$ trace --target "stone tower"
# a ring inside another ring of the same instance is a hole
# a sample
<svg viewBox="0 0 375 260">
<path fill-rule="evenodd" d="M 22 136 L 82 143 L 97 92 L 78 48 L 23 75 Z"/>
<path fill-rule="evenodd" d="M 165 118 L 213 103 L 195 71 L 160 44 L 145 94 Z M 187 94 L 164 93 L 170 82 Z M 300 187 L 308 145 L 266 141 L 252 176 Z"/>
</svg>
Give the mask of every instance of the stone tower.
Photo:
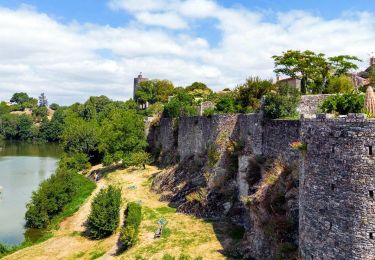
<svg viewBox="0 0 375 260">
<path fill-rule="evenodd" d="M 137 90 L 139 86 L 139 83 L 143 81 L 147 81 L 148 79 L 149 78 L 144 78 L 142 74 L 142 72 L 140 72 L 138 76 L 135 78 L 134 79 L 133 94 L 133 99 L 136 100 L 136 96 L 135 95 Z"/>
<path fill-rule="evenodd" d="M 299 213 L 299 246 L 302 259 L 375 259 L 375 253 L 375 120 L 371 119 L 367 120 L 361 115 L 350 115 L 345 119 L 309 119 L 303 120 L 301 126 L 302 140 L 307 146 L 307 150 L 301 165 Z"/>
</svg>

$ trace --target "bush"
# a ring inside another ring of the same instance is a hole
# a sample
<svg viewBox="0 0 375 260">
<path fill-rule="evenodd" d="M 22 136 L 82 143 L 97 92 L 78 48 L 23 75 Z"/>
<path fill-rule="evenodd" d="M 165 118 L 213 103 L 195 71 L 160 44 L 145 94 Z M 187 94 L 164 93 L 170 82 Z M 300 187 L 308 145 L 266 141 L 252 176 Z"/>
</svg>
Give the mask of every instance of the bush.
<svg viewBox="0 0 375 260">
<path fill-rule="evenodd" d="M 0 257 L 5 254 L 9 251 L 8 247 L 0 243 Z"/>
<path fill-rule="evenodd" d="M 138 240 L 139 228 L 142 218 L 142 213 L 141 206 L 138 204 L 134 202 L 129 202 L 127 208 L 124 214 L 125 214 L 125 218 L 124 225 L 121 231 L 120 236 L 120 240 L 123 245 L 124 249 L 126 249 L 134 245 L 137 241 Z"/>
<path fill-rule="evenodd" d="M 151 162 L 150 154 L 146 152 L 142 151 L 138 152 L 134 152 L 129 154 L 123 159 L 122 163 L 124 167 L 136 166 L 137 167 L 143 167 Z"/>
<path fill-rule="evenodd" d="M 357 93 L 353 92 L 349 92 L 351 93 L 346 93 L 341 95 L 339 94 L 332 96 L 327 97 L 320 106 L 320 108 L 322 112 L 329 113 L 337 113 L 341 115 L 345 115 L 349 113 L 360 113 L 363 111 L 364 107 L 364 95 Z"/>
<path fill-rule="evenodd" d="M 114 232 L 117 227 L 119 223 L 119 214 L 121 202 L 121 190 L 111 185 L 108 188 L 100 190 L 100 191 L 95 197 L 91 205 L 91 211 L 87 221 L 89 229 L 90 236 L 95 239 L 100 239 L 106 237 L 110 235 Z"/>
<path fill-rule="evenodd" d="M 46 180 L 41 183 L 37 191 L 33 192 L 31 200 L 27 205 L 27 210 L 25 214 L 26 223 L 26 227 L 33 228 L 46 228 L 50 223 L 51 219 L 63 210 L 64 206 L 70 202 L 77 190 L 74 180 L 74 173 L 64 169 L 58 169 L 56 173 Z"/>
<path fill-rule="evenodd" d="M 285 85 L 280 85 L 277 93 L 271 93 L 265 96 L 265 100 L 263 110 L 266 117 L 272 119 L 294 117 L 298 115 L 297 109 L 300 99 L 300 95 L 299 91 L 295 88 L 291 86 Z"/>
<path fill-rule="evenodd" d="M 163 115 L 164 117 L 168 117 L 173 118 L 181 116 L 193 116 L 198 114 L 198 112 L 195 106 L 193 106 L 193 97 L 185 92 L 181 92 L 171 99 L 171 101 L 166 104 L 164 108 Z"/>
<path fill-rule="evenodd" d="M 83 153 L 73 153 L 71 154 L 64 154 L 61 158 L 59 162 L 59 167 L 62 168 L 66 168 L 71 169 L 77 172 L 81 171 L 82 170 L 87 169 L 92 165 L 89 163 L 89 159 L 87 155 Z"/>
<path fill-rule="evenodd" d="M 330 94 L 343 93 L 347 93 L 355 90 L 351 78 L 345 75 L 341 75 L 343 76 L 335 77 L 334 77 L 329 80 L 327 88 L 325 92 Z"/>
</svg>

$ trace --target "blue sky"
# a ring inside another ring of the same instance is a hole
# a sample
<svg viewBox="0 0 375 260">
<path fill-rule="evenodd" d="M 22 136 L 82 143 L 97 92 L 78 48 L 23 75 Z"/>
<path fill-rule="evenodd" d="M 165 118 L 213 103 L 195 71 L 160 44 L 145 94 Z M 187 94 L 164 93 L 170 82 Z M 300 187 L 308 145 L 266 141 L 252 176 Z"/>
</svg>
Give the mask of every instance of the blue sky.
<svg viewBox="0 0 375 260">
<path fill-rule="evenodd" d="M 239 1 L 217 0 L 20 0 L 0 0 L 0 99 L 7 99 L 14 91 L 26 91 L 33 95 L 44 92 L 54 101 L 67 104 L 76 100 L 83 101 L 91 95 L 105 94 L 114 99 L 126 99 L 132 96 L 132 78 L 140 71 L 150 78 L 170 79 L 177 85 L 185 86 L 194 81 L 203 81 L 216 90 L 240 84 L 248 76 L 257 75 L 268 78 L 274 77 L 271 56 L 289 49 L 309 49 L 330 55 L 345 54 L 357 55 L 365 61 L 360 66 L 365 67 L 370 53 L 374 51 L 375 33 L 375 1 L 366 0 L 356 1 L 327 0 L 323 1 L 299 0 L 259 0 Z"/>
<path fill-rule="evenodd" d="M 61 19 L 64 21 L 69 21 L 74 20 L 85 23 L 86 22 L 102 24 L 108 24 L 114 26 L 122 26 L 127 24 L 132 19 L 129 15 L 119 12 L 114 12 L 108 8 L 107 1 L 101 0 L 28 0 L 0 0 L 0 5 L 12 8 L 16 8 L 22 4 L 26 4 L 34 6 L 40 11 Z M 352 11 L 350 12 L 363 11 L 375 12 L 375 1 L 371 0 L 353 0 L 349 1 L 345 0 L 325 0 L 321 1 L 307 0 L 247 0 L 238 1 L 226 0 L 216 1 L 225 7 L 242 7 L 265 12 L 283 12 L 293 10 L 304 10 L 321 16 L 325 18 L 334 18 L 341 15 L 343 12 Z"/>
</svg>

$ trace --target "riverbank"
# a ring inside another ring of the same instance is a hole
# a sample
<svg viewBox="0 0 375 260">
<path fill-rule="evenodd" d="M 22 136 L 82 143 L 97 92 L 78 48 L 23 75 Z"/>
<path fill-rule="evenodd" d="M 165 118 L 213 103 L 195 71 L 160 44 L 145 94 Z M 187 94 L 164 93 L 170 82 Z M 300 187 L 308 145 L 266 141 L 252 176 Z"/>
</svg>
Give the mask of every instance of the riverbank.
<svg viewBox="0 0 375 260">
<path fill-rule="evenodd" d="M 222 225 L 222 234 L 218 234 L 218 230 L 214 230 L 212 223 L 187 215 L 178 213 L 165 202 L 159 201 L 160 196 L 150 191 L 151 178 L 161 170 L 154 167 L 148 166 L 145 170 L 133 169 L 118 170 L 108 173 L 99 181 L 96 189 L 75 214 L 62 222 L 59 230 L 53 231 L 53 237 L 45 242 L 26 248 L 6 257 L 5 259 L 93 259 L 101 257 L 105 259 L 113 258 L 128 259 L 161 259 L 167 255 L 178 257 L 182 255 L 188 255 L 194 259 L 228 259 L 222 254 L 223 247 L 217 236 L 226 236 L 225 224 Z M 86 229 L 84 224 L 90 211 L 92 197 L 101 189 L 110 184 L 116 185 L 122 188 L 122 194 L 123 202 L 121 216 L 128 201 L 136 201 L 142 204 L 143 211 L 143 220 L 141 225 L 139 241 L 134 247 L 119 255 L 116 254 L 119 229 L 110 237 L 100 240 L 90 240 L 83 235 Z M 157 221 L 161 218 L 165 218 L 168 222 L 161 238 L 154 240 L 154 233 L 158 226 Z"/>
<path fill-rule="evenodd" d="M 26 240 L 19 245 L 15 246 L 9 248 L 9 251 L 5 254 L 7 255 L 11 254 L 20 250 L 42 243 L 47 240 L 55 236 L 56 232 L 59 228 L 61 222 L 65 219 L 71 216 L 80 209 L 81 205 L 85 202 L 90 195 L 96 188 L 96 184 L 84 176 L 79 174 L 74 175 L 73 183 L 78 187 L 77 192 L 69 203 L 65 206 L 63 211 L 52 219 L 50 224 L 47 229 L 39 231 L 38 239 L 32 240 Z"/>
</svg>

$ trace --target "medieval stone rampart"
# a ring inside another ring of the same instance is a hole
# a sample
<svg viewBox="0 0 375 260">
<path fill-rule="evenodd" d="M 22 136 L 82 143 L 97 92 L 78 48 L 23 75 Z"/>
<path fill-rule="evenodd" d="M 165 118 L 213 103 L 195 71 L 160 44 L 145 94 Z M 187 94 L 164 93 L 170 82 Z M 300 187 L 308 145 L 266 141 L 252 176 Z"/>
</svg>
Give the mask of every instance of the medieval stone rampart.
<svg viewBox="0 0 375 260">
<path fill-rule="evenodd" d="M 349 115 L 347 119 L 317 119 L 303 120 L 301 126 L 302 139 L 307 145 L 307 152 L 302 163 L 300 179 L 299 223 L 299 247 L 303 259 L 375 259 L 375 202 L 374 198 L 375 182 L 375 154 L 371 147 L 375 147 L 375 120 L 365 120 L 362 116 Z"/>
</svg>

